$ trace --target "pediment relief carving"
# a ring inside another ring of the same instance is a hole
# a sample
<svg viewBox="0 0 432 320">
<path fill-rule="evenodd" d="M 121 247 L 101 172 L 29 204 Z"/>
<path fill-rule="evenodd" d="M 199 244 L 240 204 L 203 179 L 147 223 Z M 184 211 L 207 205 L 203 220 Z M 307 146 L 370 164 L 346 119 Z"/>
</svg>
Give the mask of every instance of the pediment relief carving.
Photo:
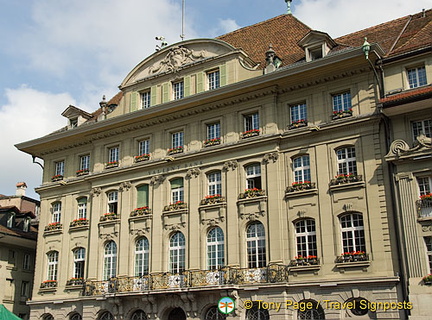
<svg viewBox="0 0 432 320">
<path fill-rule="evenodd" d="M 392 142 L 389 152 L 386 156 L 387 160 L 392 160 L 396 159 L 400 157 L 408 157 L 417 155 L 417 154 L 425 152 L 428 153 L 432 152 L 432 146 L 431 141 L 432 139 L 428 137 L 421 133 L 416 139 L 414 143 L 413 147 L 410 147 L 406 141 L 399 139 Z"/>
<path fill-rule="evenodd" d="M 165 72 L 174 72 L 178 71 L 181 67 L 185 65 L 206 58 L 206 51 L 204 50 L 199 51 L 191 50 L 185 47 L 181 46 L 175 46 L 170 49 L 163 60 L 153 65 L 148 69 L 149 75 L 159 74 Z"/>
</svg>

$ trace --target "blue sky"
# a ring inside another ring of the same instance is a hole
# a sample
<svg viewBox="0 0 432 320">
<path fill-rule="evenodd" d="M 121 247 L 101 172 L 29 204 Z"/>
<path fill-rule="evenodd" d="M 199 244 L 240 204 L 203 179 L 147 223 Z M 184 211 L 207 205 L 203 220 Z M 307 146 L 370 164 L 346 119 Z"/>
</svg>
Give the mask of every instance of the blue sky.
<svg viewBox="0 0 432 320">
<path fill-rule="evenodd" d="M 97 108 L 103 94 L 110 97 L 117 93 L 117 87 L 131 69 L 147 56 L 153 53 L 158 42 L 153 38 L 163 35 L 169 44 L 180 41 L 181 27 L 181 0 L 0 0 L 0 120 L 2 124 L 0 128 L 0 164 L 2 171 L 0 178 L 0 194 L 11 195 L 15 193 L 15 184 L 19 181 L 26 181 L 28 188 L 27 195 L 38 198 L 33 189 L 41 183 L 41 168 L 31 162 L 31 157 L 16 150 L 14 144 L 43 136 L 65 125 L 67 120 L 59 115 L 70 104 L 91 112 Z M 407 1 L 403 0 L 293 0 L 292 13 L 311 28 L 326 32 L 335 37 L 429 8 L 430 0 Z M 285 0 L 186 0 L 186 39 L 212 37 L 286 13 Z"/>
</svg>

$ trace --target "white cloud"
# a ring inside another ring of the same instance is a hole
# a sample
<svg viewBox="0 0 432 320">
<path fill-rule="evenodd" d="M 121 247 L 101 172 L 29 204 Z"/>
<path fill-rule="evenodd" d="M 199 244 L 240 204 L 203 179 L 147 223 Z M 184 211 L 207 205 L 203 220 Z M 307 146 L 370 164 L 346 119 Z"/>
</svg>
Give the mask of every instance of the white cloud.
<svg viewBox="0 0 432 320">
<path fill-rule="evenodd" d="M 215 36 L 225 34 L 231 32 L 240 28 L 240 27 L 236 22 L 235 20 L 231 19 L 220 19 L 218 24 L 218 28 L 217 30 L 218 34 Z"/>
<path fill-rule="evenodd" d="M 0 118 L 2 122 L 0 129 L 0 149 L 2 152 L 1 162 L 2 174 L 0 194 L 13 195 L 15 192 L 15 184 L 20 181 L 25 181 L 29 187 L 27 194 L 35 198 L 38 196 L 33 192 L 33 188 L 40 185 L 42 171 L 40 167 L 32 163 L 32 159 L 30 155 L 25 154 L 15 148 L 14 144 L 37 138 L 45 135 L 58 129 L 66 124 L 66 119 L 59 114 L 70 104 L 75 104 L 74 100 L 68 93 L 58 94 L 54 94 L 41 92 L 25 86 L 15 89 L 7 89 L 5 93 L 8 103 L 0 107 Z"/>
<path fill-rule="evenodd" d="M 429 9 L 431 4 L 429 0 L 417 0 L 413 1 L 399 0 L 384 1 L 368 0 L 302 0 L 294 2 L 295 8 L 294 15 L 303 22 L 313 29 L 329 33 L 330 36 L 337 37 L 404 16 L 417 13 L 423 9 Z"/>
</svg>

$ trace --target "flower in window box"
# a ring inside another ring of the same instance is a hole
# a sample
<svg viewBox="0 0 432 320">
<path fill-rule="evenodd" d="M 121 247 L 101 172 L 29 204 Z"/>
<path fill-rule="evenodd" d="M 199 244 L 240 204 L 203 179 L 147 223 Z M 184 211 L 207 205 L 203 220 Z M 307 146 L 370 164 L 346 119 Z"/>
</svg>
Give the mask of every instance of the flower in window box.
<svg viewBox="0 0 432 320">
<path fill-rule="evenodd" d="M 51 178 L 52 182 L 58 181 L 63 179 L 63 175 L 57 174 L 59 175 L 55 175 Z"/>
<path fill-rule="evenodd" d="M 143 215 L 151 213 L 150 212 L 150 210 L 148 206 L 142 206 L 144 207 L 135 208 L 131 213 L 131 217 Z"/>
<path fill-rule="evenodd" d="M 432 283 L 432 274 L 429 274 L 425 276 L 422 278 L 422 282 L 423 281 L 425 285 L 431 285 Z"/>
<path fill-rule="evenodd" d="M 171 155 L 172 154 L 181 153 L 185 150 L 183 150 L 183 146 L 178 146 L 170 149 L 168 149 L 167 153 Z"/>
<path fill-rule="evenodd" d="M 177 201 L 177 202 L 169 204 L 169 205 L 164 207 L 164 211 L 171 211 L 185 209 L 187 208 L 187 204 L 183 201 Z"/>
<path fill-rule="evenodd" d="M 83 285 L 84 283 L 84 279 L 81 277 L 77 277 L 79 278 L 73 278 L 69 279 L 66 283 L 67 286 L 72 286 Z"/>
<path fill-rule="evenodd" d="M 352 108 L 345 110 L 341 110 L 333 111 L 333 119 L 341 118 L 345 117 L 352 116 L 353 112 Z"/>
<path fill-rule="evenodd" d="M 113 212 L 107 212 L 109 213 L 105 213 L 104 215 L 100 217 L 100 221 L 114 220 L 118 218 L 118 214 Z"/>
<path fill-rule="evenodd" d="M 220 203 L 225 201 L 225 197 L 224 199 L 220 194 L 217 194 L 213 195 L 208 195 L 201 201 L 201 205 L 211 204 Z"/>
<path fill-rule="evenodd" d="M 89 169 L 79 169 L 81 170 L 77 170 L 76 173 L 77 176 L 87 175 L 89 173 Z"/>
<path fill-rule="evenodd" d="M 241 199 L 246 198 L 250 198 L 264 196 L 265 194 L 264 190 L 256 188 L 253 188 L 249 189 L 245 189 L 245 192 L 240 194 L 239 197 Z"/>
<path fill-rule="evenodd" d="M 140 154 L 142 155 L 138 155 L 134 157 L 135 162 L 137 162 L 149 160 L 150 156 L 150 154 Z"/>
<path fill-rule="evenodd" d="M 40 288 L 53 288 L 57 287 L 57 280 L 46 280 L 41 283 Z"/>
<path fill-rule="evenodd" d="M 420 196 L 420 200 L 432 200 L 432 193 L 427 194 L 423 195 Z"/>
<path fill-rule="evenodd" d="M 258 129 L 251 129 L 253 130 L 249 130 L 242 133 L 242 138 L 246 138 L 256 136 L 260 134 L 260 130 Z"/>
<path fill-rule="evenodd" d="M 294 121 L 290 124 L 289 129 L 290 127 L 290 129 L 302 127 L 307 126 L 307 122 L 308 123 L 306 119 L 302 119 Z"/>
<path fill-rule="evenodd" d="M 221 142 L 221 138 L 219 137 L 211 139 L 206 139 L 204 142 L 204 146 L 208 146 L 219 145 Z"/>
<path fill-rule="evenodd" d="M 107 163 L 105 167 L 108 168 L 110 168 L 117 167 L 119 163 L 118 161 L 111 161 Z"/>
<path fill-rule="evenodd" d="M 50 223 L 46 226 L 45 227 L 44 231 L 49 231 L 58 230 L 62 229 L 62 224 L 59 222 L 54 222 Z"/>
<path fill-rule="evenodd" d="M 72 227 L 88 225 L 88 219 L 86 218 L 77 218 L 79 219 L 75 219 L 70 223 L 70 227 Z"/>
</svg>

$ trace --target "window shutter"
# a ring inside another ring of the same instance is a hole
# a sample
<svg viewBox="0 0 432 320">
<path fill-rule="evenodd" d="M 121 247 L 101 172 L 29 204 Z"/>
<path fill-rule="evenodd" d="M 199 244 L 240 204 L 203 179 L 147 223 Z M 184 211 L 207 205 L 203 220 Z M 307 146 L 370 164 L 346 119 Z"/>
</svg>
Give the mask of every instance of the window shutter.
<svg viewBox="0 0 432 320">
<path fill-rule="evenodd" d="M 137 188 L 137 208 L 141 207 L 148 206 L 148 200 L 149 190 L 149 186 L 147 185 L 143 185 L 138 187 Z"/>
<path fill-rule="evenodd" d="M 153 106 L 157 104 L 157 86 L 152 86 L 151 89 L 151 96 L 150 105 Z"/>
<path fill-rule="evenodd" d="M 139 96 L 138 92 L 131 92 L 130 101 L 130 112 L 136 111 L 138 108 Z"/>
<path fill-rule="evenodd" d="M 186 97 L 190 95 L 191 93 L 191 78 L 190 76 L 186 76 L 184 79 L 184 97 Z"/>
<path fill-rule="evenodd" d="M 170 185 L 171 183 L 171 189 L 173 189 L 183 187 L 183 180 L 182 178 L 179 178 L 171 180 Z"/>
<path fill-rule="evenodd" d="M 169 100 L 169 85 L 168 83 L 164 83 L 162 87 L 162 103 L 168 102 Z"/>
<path fill-rule="evenodd" d="M 220 86 L 223 86 L 227 84 L 227 77 L 226 66 L 225 64 L 220 66 Z"/>
<path fill-rule="evenodd" d="M 201 71 L 200 73 L 198 73 L 196 78 L 197 80 L 197 93 L 199 93 L 204 91 L 204 87 L 203 82 L 204 75 Z"/>
</svg>

